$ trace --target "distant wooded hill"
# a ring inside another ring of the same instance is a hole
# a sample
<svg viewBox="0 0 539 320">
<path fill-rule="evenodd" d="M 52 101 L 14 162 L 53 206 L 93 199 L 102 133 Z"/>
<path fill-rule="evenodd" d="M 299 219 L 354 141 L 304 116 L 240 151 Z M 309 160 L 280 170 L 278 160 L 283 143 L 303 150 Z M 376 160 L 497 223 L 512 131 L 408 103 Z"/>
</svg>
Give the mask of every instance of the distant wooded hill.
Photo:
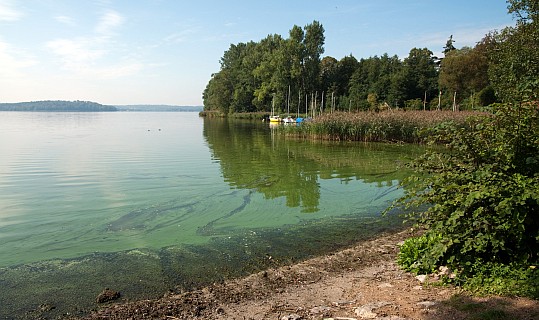
<svg viewBox="0 0 539 320">
<path fill-rule="evenodd" d="M 33 101 L 31 102 L 7 103 L 0 103 L 0 111 L 27 111 L 50 112 L 109 112 L 119 110 L 115 107 L 88 101 Z"/>
<path fill-rule="evenodd" d="M 66 101 L 59 100 L 55 101 L 39 101 L 12 103 L 0 103 L 0 111 L 23 111 L 46 112 L 104 112 L 125 111 L 148 112 L 199 112 L 203 110 L 203 106 L 184 106 L 162 105 L 121 105 L 117 106 L 107 105 L 103 105 L 95 102 L 85 101 Z"/>
</svg>

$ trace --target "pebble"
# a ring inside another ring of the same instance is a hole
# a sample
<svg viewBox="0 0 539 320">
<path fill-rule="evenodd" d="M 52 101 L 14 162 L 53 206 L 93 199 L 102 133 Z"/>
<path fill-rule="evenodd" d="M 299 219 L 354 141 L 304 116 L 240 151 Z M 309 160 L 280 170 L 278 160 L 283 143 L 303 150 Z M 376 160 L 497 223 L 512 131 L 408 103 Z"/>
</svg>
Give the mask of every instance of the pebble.
<svg viewBox="0 0 539 320">
<path fill-rule="evenodd" d="M 331 310 L 332 309 L 326 306 L 318 306 L 309 310 L 311 314 L 318 314 L 326 312 Z"/>
<path fill-rule="evenodd" d="M 370 303 L 362 306 L 355 309 L 355 314 L 361 318 L 364 319 L 375 319 L 378 315 L 372 310 L 380 308 L 384 306 L 390 305 L 391 303 L 383 301 L 379 301 L 381 302 Z"/>
<path fill-rule="evenodd" d="M 300 320 L 303 318 L 300 315 L 296 314 L 289 314 L 291 315 L 286 315 L 281 318 L 281 320 Z"/>
<path fill-rule="evenodd" d="M 424 308 L 429 308 L 437 304 L 435 303 L 437 302 L 429 301 L 425 301 L 417 303 L 418 306 L 422 306 Z"/>
</svg>

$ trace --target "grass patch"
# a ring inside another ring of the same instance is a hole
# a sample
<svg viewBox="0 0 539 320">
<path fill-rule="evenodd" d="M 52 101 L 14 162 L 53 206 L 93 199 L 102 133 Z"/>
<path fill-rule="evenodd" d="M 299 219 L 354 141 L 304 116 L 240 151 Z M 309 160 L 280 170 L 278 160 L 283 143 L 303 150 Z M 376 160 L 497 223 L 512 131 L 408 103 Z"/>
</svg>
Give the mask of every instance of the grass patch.
<svg viewBox="0 0 539 320">
<path fill-rule="evenodd" d="M 464 279 L 463 288 L 478 295 L 484 295 L 519 296 L 528 297 L 534 299 L 539 299 L 539 273 L 535 266 L 525 266 L 514 264 L 507 265 L 496 263 L 487 263 L 473 266 L 472 274 Z"/>
<path fill-rule="evenodd" d="M 509 319 L 508 314 L 501 310 L 492 309 L 494 310 L 488 310 L 475 314 L 470 317 L 470 320 L 502 320 Z"/>
<path fill-rule="evenodd" d="M 491 320 L 506 319 L 510 319 L 510 317 L 505 311 L 498 308 L 492 308 L 486 303 L 473 301 L 470 297 L 462 295 L 456 295 L 452 297 L 446 302 L 448 305 L 457 310 L 463 312 L 467 314 L 467 319 L 474 320 Z"/>
</svg>

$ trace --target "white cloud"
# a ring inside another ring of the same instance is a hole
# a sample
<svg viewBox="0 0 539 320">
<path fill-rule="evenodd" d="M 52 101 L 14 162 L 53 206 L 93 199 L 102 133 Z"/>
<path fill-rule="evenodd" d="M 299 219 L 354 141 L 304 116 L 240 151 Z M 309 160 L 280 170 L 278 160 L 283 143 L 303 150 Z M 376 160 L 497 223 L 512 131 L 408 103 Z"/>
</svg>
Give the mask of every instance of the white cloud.
<svg viewBox="0 0 539 320">
<path fill-rule="evenodd" d="M 94 68 L 83 70 L 84 74 L 89 75 L 96 76 L 100 78 L 118 78 L 130 76 L 136 74 L 141 71 L 145 67 L 142 63 L 135 61 L 123 61 L 119 63 L 111 66 L 107 66 L 98 68 Z"/>
<path fill-rule="evenodd" d="M 100 17 L 96 23 L 93 34 L 87 36 L 70 39 L 56 39 L 46 43 L 47 49 L 59 58 L 64 70 L 71 72 L 76 76 L 104 78 L 117 78 L 129 76 L 137 73 L 144 68 L 144 64 L 133 59 L 125 58 L 126 55 L 121 54 L 121 50 L 113 39 L 115 35 L 115 29 L 122 25 L 126 19 L 121 15 L 114 11 L 108 11 Z M 73 21 L 66 17 L 60 16 L 55 19 L 64 23 Z"/>
<path fill-rule="evenodd" d="M 63 58 L 67 65 L 81 63 L 79 62 L 90 63 L 98 59 L 103 56 L 106 52 L 103 48 L 93 48 L 97 43 L 89 39 L 81 38 L 76 40 L 64 39 L 59 39 L 48 42 L 47 47 L 55 54 Z"/>
<path fill-rule="evenodd" d="M 116 78 L 128 76 L 135 74 L 144 68 L 144 64 L 135 60 L 130 59 L 126 60 L 122 58 L 116 59 L 112 52 L 104 47 L 110 46 L 109 42 L 98 37 L 96 38 L 82 38 L 74 40 L 66 39 L 58 39 L 47 43 L 47 47 L 55 54 L 61 58 L 61 62 L 65 70 L 67 70 L 81 76 L 92 76 L 108 78 Z"/>
<path fill-rule="evenodd" d="M 124 23 L 125 19 L 123 16 L 114 11 L 107 11 L 101 18 L 95 29 L 97 33 L 107 36 L 111 35 L 114 31 L 114 29 L 120 26 Z"/>
<path fill-rule="evenodd" d="M 164 38 L 164 43 L 180 43 L 186 41 L 189 35 L 193 33 L 193 31 L 191 30 L 186 30 L 181 32 L 172 34 L 169 35 Z"/>
<path fill-rule="evenodd" d="M 0 0 L 0 21 L 16 21 L 22 18 L 23 14 L 23 13 L 15 8 L 14 7 L 11 1 L 7 0 Z"/>
<path fill-rule="evenodd" d="M 22 51 L 5 42 L 0 39 L 0 70 L 2 70 L 2 78 L 7 79 L 16 77 L 18 78 L 24 76 L 23 69 L 36 65 L 37 61 L 33 57 Z"/>
</svg>

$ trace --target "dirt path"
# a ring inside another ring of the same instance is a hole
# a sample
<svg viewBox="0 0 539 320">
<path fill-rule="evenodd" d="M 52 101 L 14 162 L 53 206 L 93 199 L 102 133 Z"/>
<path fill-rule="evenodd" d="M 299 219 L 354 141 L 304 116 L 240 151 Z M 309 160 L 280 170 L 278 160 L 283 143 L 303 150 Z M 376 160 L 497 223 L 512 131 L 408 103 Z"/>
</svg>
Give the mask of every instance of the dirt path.
<svg viewBox="0 0 539 320">
<path fill-rule="evenodd" d="M 394 234 L 385 234 L 375 239 L 361 243 L 352 248 L 290 266 L 267 270 L 244 278 L 177 295 L 166 296 L 158 300 L 150 300 L 109 305 L 84 319 L 264 319 L 287 320 L 312 319 L 386 319 L 390 320 L 409 319 L 539 319 L 539 301 L 517 298 L 473 298 L 453 288 L 422 284 L 412 275 L 401 271 L 395 263 L 399 243 L 409 235 L 406 231 Z"/>
</svg>

